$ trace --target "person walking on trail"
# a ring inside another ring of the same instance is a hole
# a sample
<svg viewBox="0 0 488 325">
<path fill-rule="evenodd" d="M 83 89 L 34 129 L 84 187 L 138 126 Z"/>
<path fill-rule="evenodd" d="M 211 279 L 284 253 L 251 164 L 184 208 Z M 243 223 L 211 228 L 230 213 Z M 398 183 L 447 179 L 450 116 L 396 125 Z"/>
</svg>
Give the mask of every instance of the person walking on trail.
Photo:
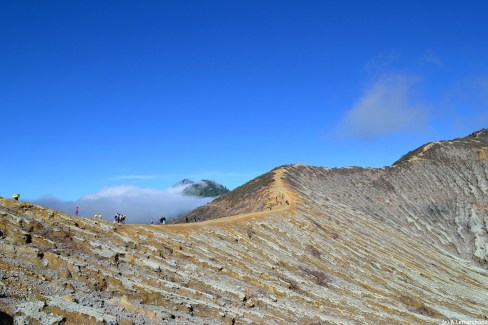
<svg viewBox="0 0 488 325">
<path fill-rule="evenodd" d="M 78 216 L 79 212 L 79 208 L 77 207 L 76 206 L 75 215 Z"/>
</svg>

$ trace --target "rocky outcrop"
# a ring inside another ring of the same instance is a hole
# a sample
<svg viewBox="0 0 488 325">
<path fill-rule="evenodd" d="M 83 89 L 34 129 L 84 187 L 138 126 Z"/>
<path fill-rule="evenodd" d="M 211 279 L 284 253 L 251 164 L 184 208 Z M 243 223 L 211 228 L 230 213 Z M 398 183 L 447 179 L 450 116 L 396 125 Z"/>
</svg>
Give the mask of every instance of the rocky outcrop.
<svg viewBox="0 0 488 325">
<path fill-rule="evenodd" d="M 482 130 L 467 137 L 450 141 L 435 142 L 425 145 L 403 157 L 391 167 L 376 169 L 355 168 L 343 169 L 314 168 L 307 166 L 291 166 L 288 170 L 287 182 L 307 200 L 320 204 L 323 210 L 333 206 L 345 207 L 365 214 L 370 218 L 397 228 L 407 235 L 414 236 L 427 243 L 448 251 L 462 258 L 469 259 L 486 268 L 488 264 L 488 239 L 487 235 L 488 209 L 488 163 L 485 152 L 488 147 L 488 130 Z"/>
<path fill-rule="evenodd" d="M 408 324 L 440 323 L 444 320 L 485 320 L 488 314 L 487 223 L 488 162 L 485 151 L 488 146 L 488 132 L 483 130 L 465 138 L 428 144 L 407 155 L 391 167 L 379 169 L 353 168 L 333 169 L 296 165 L 279 167 L 195 212 L 210 220 L 198 223 L 167 225 L 115 225 L 102 221 L 79 218 L 21 201 L 0 198 L 0 317 L 20 323 L 64 324 L 159 324 L 163 322 L 198 324 L 281 324 L 288 323 L 311 324 L 343 323 Z"/>
</svg>

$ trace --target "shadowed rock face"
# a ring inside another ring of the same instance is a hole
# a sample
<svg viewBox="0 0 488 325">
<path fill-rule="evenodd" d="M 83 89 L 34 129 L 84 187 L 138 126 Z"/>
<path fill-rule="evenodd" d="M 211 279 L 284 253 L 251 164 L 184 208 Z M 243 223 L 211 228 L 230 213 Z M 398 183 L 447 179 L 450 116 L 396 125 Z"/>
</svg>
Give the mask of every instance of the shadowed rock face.
<svg viewBox="0 0 488 325">
<path fill-rule="evenodd" d="M 379 169 L 353 168 L 331 169 L 299 165 L 283 166 L 270 172 L 194 212 L 210 221 L 189 224 L 160 226 L 114 225 L 109 223 L 78 218 L 20 201 L 0 199 L 0 311 L 18 322 L 52 324 L 70 323 L 159 324 L 163 321 L 197 324 L 369 323 L 398 324 L 439 323 L 443 320 L 484 320 L 488 314 L 487 225 L 488 162 L 485 151 L 488 147 L 488 132 L 483 130 L 465 138 L 428 144 L 406 155 L 391 167 Z"/>
<path fill-rule="evenodd" d="M 370 218 L 396 228 L 406 235 L 417 237 L 428 244 L 433 245 L 465 259 L 470 259 L 486 268 L 488 264 L 488 239 L 487 235 L 488 211 L 488 176 L 486 154 L 488 147 L 488 130 L 483 130 L 461 139 L 430 143 L 406 155 L 390 168 L 376 169 L 353 168 L 349 169 L 327 169 L 304 166 L 293 166 L 288 169 L 286 181 L 307 200 L 320 205 L 323 211 L 327 211 L 330 207 L 342 207 L 366 215 Z"/>
</svg>

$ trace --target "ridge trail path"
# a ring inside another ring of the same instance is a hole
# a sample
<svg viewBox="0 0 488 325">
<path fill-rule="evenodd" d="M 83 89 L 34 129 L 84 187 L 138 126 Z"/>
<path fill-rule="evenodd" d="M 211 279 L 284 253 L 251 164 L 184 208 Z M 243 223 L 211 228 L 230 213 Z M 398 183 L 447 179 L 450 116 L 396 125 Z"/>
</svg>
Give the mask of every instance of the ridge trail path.
<svg viewBox="0 0 488 325">
<path fill-rule="evenodd" d="M 294 211 L 294 206 L 297 202 L 297 199 L 294 193 L 284 181 L 283 178 L 286 170 L 283 166 L 275 171 L 274 178 L 274 183 L 269 190 L 266 200 L 268 201 L 262 211 L 233 215 L 216 219 L 198 222 L 177 224 L 155 225 L 149 225 L 146 227 L 152 227 L 172 231 L 186 231 L 203 227 L 212 226 L 224 226 L 256 218 L 263 217 L 273 214 L 279 211 Z M 140 226 L 142 225 L 124 225 L 124 227 Z M 287 200 L 290 205 L 285 205 Z M 270 205 L 273 209 L 268 209 Z"/>
</svg>

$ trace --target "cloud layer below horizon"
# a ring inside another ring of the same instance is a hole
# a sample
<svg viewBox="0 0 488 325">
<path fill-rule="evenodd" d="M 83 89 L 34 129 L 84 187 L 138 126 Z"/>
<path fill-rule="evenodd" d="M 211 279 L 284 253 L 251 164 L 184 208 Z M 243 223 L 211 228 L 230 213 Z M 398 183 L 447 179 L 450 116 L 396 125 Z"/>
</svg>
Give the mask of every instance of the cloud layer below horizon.
<svg viewBox="0 0 488 325">
<path fill-rule="evenodd" d="M 85 195 L 74 201 L 65 201 L 52 196 L 44 196 L 34 201 L 34 203 L 74 215 L 76 207 L 79 207 L 79 216 L 92 218 L 94 214 L 102 214 L 104 220 L 113 221 L 114 215 L 118 213 L 127 215 L 126 223 L 134 223 L 139 224 L 150 223 L 152 217 L 155 223 L 164 215 L 167 219 L 185 214 L 193 209 L 211 202 L 215 198 L 204 198 L 184 195 L 183 192 L 186 186 L 182 185 L 172 187 L 162 190 L 143 188 L 131 185 L 121 185 L 117 186 L 106 187 L 95 193 Z"/>
</svg>

